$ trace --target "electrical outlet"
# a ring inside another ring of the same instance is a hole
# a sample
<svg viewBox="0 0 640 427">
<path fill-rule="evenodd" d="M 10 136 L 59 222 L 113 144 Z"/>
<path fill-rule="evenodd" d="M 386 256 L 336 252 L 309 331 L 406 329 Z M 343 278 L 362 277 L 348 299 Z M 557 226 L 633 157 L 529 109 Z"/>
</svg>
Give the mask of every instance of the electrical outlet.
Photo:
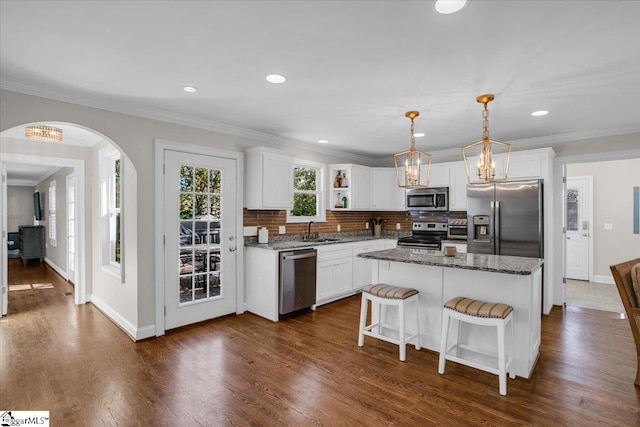
<svg viewBox="0 0 640 427">
<path fill-rule="evenodd" d="M 613 224 L 611 223 L 605 223 L 604 226 L 604 230 L 613 230 Z"/>
<path fill-rule="evenodd" d="M 259 227 L 255 226 L 247 226 L 249 227 L 244 227 L 244 236 L 257 236 L 258 233 L 257 228 Z"/>
<path fill-rule="evenodd" d="M 365 222 L 365 229 L 369 229 L 369 222 Z"/>
<path fill-rule="evenodd" d="M 401 225 L 400 223 L 396 223 L 396 230 L 400 230 L 401 229 Z"/>
<path fill-rule="evenodd" d="M 286 227 L 284 226 L 279 226 L 279 234 L 285 234 L 286 232 Z"/>
<path fill-rule="evenodd" d="M 341 226 L 339 223 L 337 226 L 337 232 L 340 232 L 341 230 Z"/>
</svg>

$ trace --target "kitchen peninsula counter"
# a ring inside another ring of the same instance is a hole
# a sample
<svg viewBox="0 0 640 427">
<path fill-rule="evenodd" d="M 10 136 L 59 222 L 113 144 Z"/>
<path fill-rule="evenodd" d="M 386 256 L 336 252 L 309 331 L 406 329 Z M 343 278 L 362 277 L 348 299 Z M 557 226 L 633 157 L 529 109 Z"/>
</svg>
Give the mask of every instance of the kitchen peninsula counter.
<svg viewBox="0 0 640 427">
<path fill-rule="evenodd" d="M 383 283 L 395 286 L 409 287 L 418 290 L 420 333 L 422 347 L 438 352 L 440 347 L 443 304 L 450 299 L 459 296 L 491 302 L 507 303 L 514 308 L 515 344 L 516 352 L 515 357 L 516 375 L 527 378 L 532 375 L 538 356 L 540 347 L 542 259 L 482 254 L 460 254 L 447 258 L 439 251 L 401 247 L 393 249 L 363 253 L 357 256 L 370 260 L 372 267 L 372 283 Z M 497 348 L 496 328 L 463 324 L 459 332 L 460 340 L 488 352 L 495 352 Z M 415 321 L 412 316 L 407 316 L 407 330 L 415 330 Z M 511 348 L 512 338 L 507 334 L 507 350 Z M 454 332 L 450 337 L 458 335 Z"/>
<path fill-rule="evenodd" d="M 359 257 L 380 260 L 454 268 L 520 275 L 529 275 L 542 266 L 543 260 L 535 258 L 482 254 L 461 253 L 450 257 L 444 256 L 442 251 L 402 247 L 392 249 L 365 253 L 358 255 Z"/>
</svg>

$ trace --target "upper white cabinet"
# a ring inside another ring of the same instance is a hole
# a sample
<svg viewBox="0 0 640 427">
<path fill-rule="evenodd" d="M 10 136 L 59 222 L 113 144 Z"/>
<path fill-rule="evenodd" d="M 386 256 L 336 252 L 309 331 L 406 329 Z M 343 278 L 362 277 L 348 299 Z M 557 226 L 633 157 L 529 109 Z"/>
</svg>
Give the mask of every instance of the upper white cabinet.
<svg viewBox="0 0 640 427">
<path fill-rule="evenodd" d="M 454 162 L 449 166 L 449 177 L 450 181 L 449 190 L 449 209 L 453 211 L 465 211 L 467 208 L 467 197 L 466 193 L 467 179 L 466 170 L 464 166 L 464 161 Z"/>
<path fill-rule="evenodd" d="M 369 210 L 371 207 L 371 171 L 368 167 L 351 164 L 331 164 L 329 167 L 329 179 L 330 195 L 329 206 L 331 210 Z"/>
<path fill-rule="evenodd" d="M 431 171 L 429 183 L 429 187 L 446 187 L 450 186 L 449 163 L 440 163 L 436 164 L 431 164 Z"/>
<path fill-rule="evenodd" d="M 375 210 L 390 210 L 394 209 L 396 188 L 398 188 L 396 183 L 395 172 L 393 168 L 371 168 L 371 195 L 372 199 L 371 208 Z"/>
<path fill-rule="evenodd" d="M 245 208 L 250 209 L 259 209 L 286 210 L 292 207 L 293 166 L 294 156 L 288 152 L 261 147 L 246 150 L 245 157 L 245 174 L 246 178 L 245 187 Z"/>
</svg>

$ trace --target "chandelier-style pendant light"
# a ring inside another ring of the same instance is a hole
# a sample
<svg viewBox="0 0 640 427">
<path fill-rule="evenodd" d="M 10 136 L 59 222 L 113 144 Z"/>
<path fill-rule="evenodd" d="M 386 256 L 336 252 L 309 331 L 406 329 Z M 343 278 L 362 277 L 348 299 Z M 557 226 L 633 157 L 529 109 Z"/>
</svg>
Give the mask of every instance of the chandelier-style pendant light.
<svg viewBox="0 0 640 427">
<path fill-rule="evenodd" d="M 486 94 L 477 97 L 477 102 L 484 104 L 483 117 L 483 139 L 472 143 L 462 147 L 462 152 L 469 183 L 500 181 L 506 181 L 508 174 L 511 150 L 511 144 L 492 140 L 489 137 L 489 114 L 487 106 L 494 98 L 494 94 Z M 469 159 L 477 158 L 475 170 L 470 170 Z M 504 164 L 504 169 L 501 167 L 496 168 L 496 159 L 499 165 Z"/>
<path fill-rule="evenodd" d="M 61 142 L 63 135 L 62 129 L 50 126 L 42 125 L 33 125 L 25 127 L 25 136 L 29 138 L 43 141 L 54 142 Z"/>
<path fill-rule="evenodd" d="M 415 149 L 414 124 L 414 119 L 419 116 L 419 111 L 409 111 L 404 114 L 411 120 L 410 134 L 411 142 L 411 147 L 409 150 L 394 154 L 394 160 L 397 182 L 398 186 L 406 189 L 428 187 L 430 178 L 431 158 L 431 154 Z"/>
</svg>

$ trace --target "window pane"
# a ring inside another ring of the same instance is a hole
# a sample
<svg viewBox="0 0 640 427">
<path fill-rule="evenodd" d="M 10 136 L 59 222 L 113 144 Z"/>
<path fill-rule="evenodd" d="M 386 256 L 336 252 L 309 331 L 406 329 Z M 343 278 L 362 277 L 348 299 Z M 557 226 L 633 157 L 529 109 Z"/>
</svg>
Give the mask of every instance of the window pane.
<svg viewBox="0 0 640 427">
<path fill-rule="evenodd" d="M 121 179 L 120 168 L 121 160 L 119 159 L 114 161 L 114 169 L 115 191 L 115 206 L 118 210 L 120 207 L 120 177 Z"/>
<path fill-rule="evenodd" d="M 579 194 L 578 189 L 567 189 L 566 204 L 566 214 L 567 216 L 566 221 L 567 231 L 578 231 L 579 213 L 579 207 L 578 203 L 579 199 Z"/>
<path fill-rule="evenodd" d="M 180 170 L 180 175 L 179 186 L 180 191 L 184 191 L 188 192 L 193 191 L 193 167 L 181 165 Z"/>
<path fill-rule="evenodd" d="M 216 196 L 210 196 L 210 212 L 209 212 L 213 220 L 214 219 L 220 219 L 221 215 L 221 200 L 220 196 L 214 195 Z"/>
<path fill-rule="evenodd" d="M 208 213 L 209 208 L 207 195 L 195 195 L 195 203 L 194 210 L 195 218 L 201 218 L 205 217 Z"/>
<path fill-rule="evenodd" d="M 314 194 L 306 194 L 294 193 L 294 206 L 291 212 L 291 216 L 317 216 L 317 196 Z"/>
<path fill-rule="evenodd" d="M 194 241 L 193 222 L 191 221 L 181 221 L 179 225 L 179 236 L 180 246 L 188 246 L 193 245 Z"/>
<path fill-rule="evenodd" d="M 120 212 L 116 213 L 116 218 L 115 241 L 115 251 L 114 258 L 116 263 L 120 263 L 121 257 L 121 235 L 120 230 L 121 232 L 120 221 Z"/>
<path fill-rule="evenodd" d="M 208 192 L 208 170 L 201 168 L 195 168 L 195 192 L 200 193 L 204 193 Z"/>
<path fill-rule="evenodd" d="M 184 194 L 184 193 L 180 195 L 180 219 L 189 219 L 193 218 L 193 194 Z"/>
<path fill-rule="evenodd" d="M 217 170 L 210 170 L 210 192 L 213 193 L 220 193 L 221 191 L 221 171 Z"/>
<path fill-rule="evenodd" d="M 299 190 L 316 190 L 316 169 L 312 168 L 294 167 L 294 189 Z"/>
</svg>

